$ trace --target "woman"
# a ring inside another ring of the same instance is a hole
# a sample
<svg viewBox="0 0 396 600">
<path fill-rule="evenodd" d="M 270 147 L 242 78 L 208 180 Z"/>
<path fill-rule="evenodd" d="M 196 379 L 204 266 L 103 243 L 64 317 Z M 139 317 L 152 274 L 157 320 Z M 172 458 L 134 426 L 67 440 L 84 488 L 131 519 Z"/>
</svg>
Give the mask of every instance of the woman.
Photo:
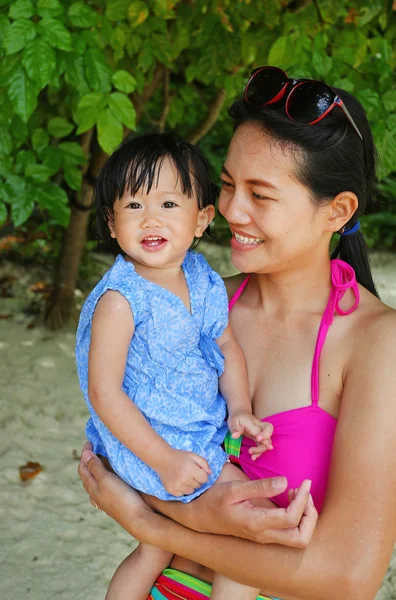
<svg viewBox="0 0 396 600">
<path fill-rule="evenodd" d="M 276 495 L 267 479 L 221 486 L 182 508 L 171 503 L 149 502 L 154 508 L 171 517 L 173 521 L 152 512 L 139 496 L 106 470 L 88 449 L 83 454 L 79 472 L 91 499 L 138 539 L 186 557 L 175 559 L 166 582 L 178 579 L 177 573 L 194 574 L 187 587 L 204 590 L 197 580 L 210 580 L 210 569 L 284 600 L 311 600 L 340 598 L 373 600 L 385 572 L 396 536 L 396 399 L 396 313 L 378 299 L 370 272 L 364 240 L 357 219 L 372 205 L 375 183 L 375 147 L 363 108 L 351 95 L 316 82 L 289 80 L 281 70 L 267 67 L 256 70 L 247 84 L 243 101 L 236 102 L 230 111 L 236 127 L 223 170 L 219 209 L 231 227 L 232 262 L 243 274 L 226 281 L 233 306 L 229 320 L 246 357 L 254 414 L 261 419 L 274 419 L 273 447 L 283 449 L 283 472 L 271 471 L 289 478 L 289 487 L 294 487 L 293 478 L 310 478 L 311 472 L 322 508 L 313 539 L 306 550 L 254 543 L 268 541 L 262 524 L 268 516 L 245 500 Z M 308 508 L 299 528 L 312 532 L 316 516 Z M 330 262 L 328 245 L 335 232 L 342 234 L 333 254 L 343 260 Z M 244 467 L 248 466 L 244 441 L 239 459 Z M 254 476 L 268 477 L 271 470 L 264 465 Z M 287 527 L 284 521 L 278 520 L 274 511 L 274 526 Z M 160 581 L 152 597 L 173 597 L 159 595 Z"/>
</svg>

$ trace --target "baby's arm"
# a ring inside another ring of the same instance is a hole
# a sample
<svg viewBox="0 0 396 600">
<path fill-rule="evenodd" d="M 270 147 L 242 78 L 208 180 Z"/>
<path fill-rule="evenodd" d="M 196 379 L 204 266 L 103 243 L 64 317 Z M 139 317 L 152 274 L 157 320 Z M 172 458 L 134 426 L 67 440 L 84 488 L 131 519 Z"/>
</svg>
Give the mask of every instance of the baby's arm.
<svg viewBox="0 0 396 600">
<path fill-rule="evenodd" d="M 191 493 L 207 481 L 207 476 L 210 470 L 206 460 L 195 454 L 174 449 L 156 433 L 137 407 L 122 389 L 129 346 L 134 332 L 134 320 L 129 304 L 121 294 L 115 291 L 108 291 L 100 298 L 93 316 L 88 371 L 88 392 L 91 403 L 100 419 L 119 441 L 149 466 L 158 473 L 166 490 L 173 495 L 178 496 Z"/>
<path fill-rule="evenodd" d="M 258 445 L 251 453 L 257 458 L 261 453 L 268 449 L 272 449 L 271 438 L 273 430 L 272 424 L 262 422 L 252 414 L 252 409 L 249 391 L 246 365 L 243 353 L 229 324 L 222 335 L 216 341 L 225 358 L 225 369 L 219 380 L 220 390 L 226 401 L 229 415 L 228 426 L 234 439 L 244 435 L 255 440 Z"/>
</svg>

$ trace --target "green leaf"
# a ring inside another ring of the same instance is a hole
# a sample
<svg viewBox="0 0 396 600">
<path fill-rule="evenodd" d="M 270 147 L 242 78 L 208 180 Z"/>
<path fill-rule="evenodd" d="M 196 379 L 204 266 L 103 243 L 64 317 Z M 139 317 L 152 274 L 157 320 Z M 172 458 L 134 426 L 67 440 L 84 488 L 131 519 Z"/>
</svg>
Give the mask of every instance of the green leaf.
<svg viewBox="0 0 396 600">
<path fill-rule="evenodd" d="M 105 96 L 100 92 L 92 92 L 82 97 L 78 105 L 75 116 L 75 120 L 79 126 L 76 134 L 80 134 L 92 128 L 96 123 L 99 111 L 103 109 L 105 105 Z"/>
<path fill-rule="evenodd" d="M 82 56 L 78 56 L 74 52 L 66 55 L 65 60 L 66 68 L 65 75 L 65 79 L 67 83 L 73 87 L 82 95 L 89 93 L 89 87 L 87 82 L 85 78 L 84 67 L 84 60 Z"/>
<path fill-rule="evenodd" d="M 22 121 L 20 117 L 15 114 L 12 119 L 11 124 L 10 131 L 13 138 L 19 142 L 25 142 L 27 139 L 29 134 L 29 130 L 26 124 Z"/>
<path fill-rule="evenodd" d="M 325 76 L 329 74 L 332 68 L 332 61 L 331 57 L 319 52 L 314 52 L 312 58 L 312 65 L 316 72 L 321 76 Z"/>
<path fill-rule="evenodd" d="M 23 178 L 16 175 L 11 175 L 6 178 L 5 186 L 8 193 L 11 198 L 15 195 L 22 195 L 26 190 L 26 186 L 25 181 Z"/>
<path fill-rule="evenodd" d="M 150 45 L 146 42 L 139 53 L 138 60 L 138 69 L 144 71 L 142 72 L 146 72 L 153 66 L 155 58 L 153 51 Z"/>
<path fill-rule="evenodd" d="M 14 106 L 14 112 L 26 123 L 31 115 L 34 111 L 37 105 L 37 99 L 39 91 L 37 87 L 33 82 L 29 80 L 26 74 L 22 68 L 18 68 L 9 78 L 8 95 Z"/>
<path fill-rule="evenodd" d="M 1 201 L 0 202 L 0 225 L 1 225 L 6 221 L 7 217 L 7 208 L 5 204 Z"/>
<path fill-rule="evenodd" d="M 123 70 L 119 70 L 114 73 L 112 79 L 114 85 L 119 91 L 127 93 L 127 94 L 133 92 L 136 88 L 137 83 L 134 77 L 130 75 L 127 71 Z"/>
<path fill-rule="evenodd" d="M 61 50 L 68 51 L 72 51 L 72 45 L 71 43 L 72 39 L 70 34 L 64 26 L 59 20 L 44 18 L 38 24 L 38 28 L 43 38 L 52 46 Z"/>
<path fill-rule="evenodd" d="M 110 94 L 109 101 L 109 107 L 115 118 L 129 128 L 134 129 L 136 125 L 136 112 L 134 106 L 131 101 L 126 95 L 119 92 L 115 92 Z"/>
<path fill-rule="evenodd" d="M 22 62 L 29 77 L 40 86 L 41 90 L 50 82 L 56 66 L 56 58 L 53 49 L 42 39 L 38 38 L 28 43 L 24 51 Z"/>
<path fill-rule="evenodd" d="M 100 92 L 108 92 L 111 88 L 111 72 L 107 64 L 104 56 L 100 50 L 95 48 L 89 48 L 84 56 L 85 72 L 86 78 L 92 90 Z"/>
<path fill-rule="evenodd" d="M 390 112 L 396 111 L 396 90 L 389 90 L 384 94 L 382 98 L 385 108 Z"/>
<path fill-rule="evenodd" d="M 74 129 L 74 125 L 66 120 L 65 118 L 61 117 L 56 117 L 50 121 L 48 125 L 48 131 L 53 137 L 60 138 L 64 137 L 70 134 L 73 129 Z"/>
<path fill-rule="evenodd" d="M 383 178 L 396 170 L 396 132 L 388 129 L 386 132 L 379 145 L 380 162 L 379 164 L 380 168 L 380 172 L 381 178 Z"/>
<path fill-rule="evenodd" d="M 82 2 L 75 2 L 69 7 L 68 14 L 70 20 L 72 24 L 76 27 L 84 28 L 87 27 L 93 27 L 96 25 L 98 16 L 96 12 L 91 8 Z"/>
<path fill-rule="evenodd" d="M 8 157 L 2 157 L 2 158 L 0 162 L 0 176 L 4 177 L 5 178 L 11 175 L 13 170 L 13 160 L 11 156 L 6 156 Z M 4 185 L 3 187 L 0 184 L 0 194 L 2 190 L 3 189 L 4 189 Z"/>
<path fill-rule="evenodd" d="M 86 161 L 84 153 L 81 147 L 78 143 L 74 142 L 62 142 L 59 146 L 59 148 L 62 153 L 62 157 L 64 164 L 69 164 L 73 165 L 84 164 Z"/>
<path fill-rule="evenodd" d="M 288 36 L 281 36 L 271 45 L 268 56 L 268 65 L 275 65 L 281 68 L 285 68 L 289 65 L 290 57 L 289 40 Z"/>
<path fill-rule="evenodd" d="M 45 164 L 39 164 L 31 164 L 26 167 L 25 172 L 25 176 L 30 178 L 36 182 L 40 182 L 42 183 L 46 182 L 49 178 L 51 174 L 50 170 Z"/>
<path fill-rule="evenodd" d="M 106 3 L 106 15 L 110 20 L 115 21 L 120 21 L 126 17 L 128 7 L 130 3 L 130 0 L 108 0 Z"/>
<path fill-rule="evenodd" d="M 36 189 L 36 198 L 39 205 L 47 210 L 50 214 L 58 223 L 64 227 L 66 227 L 69 221 L 70 215 L 70 209 L 68 205 L 68 198 L 66 192 L 58 186 L 54 184 L 48 184 L 47 186 Z"/>
<path fill-rule="evenodd" d="M 11 154 L 12 148 L 12 141 L 8 128 L 4 127 L 0 127 L 0 156 L 2 157 Z"/>
<path fill-rule="evenodd" d="M 7 32 L 4 39 L 4 46 L 7 54 L 13 54 L 19 51 L 30 41 L 36 36 L 36 28 L 34 22 L 24 19 L 18 19 L 12 23 Z"/>
<path fill-rule="evenodd" d="M 43 150 L 48 147 L 49 140 L 49 136 L 45 129 L 39 128 L 34 131 L 32 135 L 32 145 L 34 150 L 40 155 Z"/>
<path fill-rule="evenodd" d="M 31 0 L 16 0 L 11 6 L 9 12 L 9 17 L 13 19 L 18 19 L 23 18 L 28 19 L 32 16 L 34 12 L 33 7 Z"/>
<path fill-rule="evenodd" d="M 67 183 L 70 188 L 77 191 L 81 188 L 82 182 L 82 171 L 76 167 L 68 164 L 64 171 L 64 177 Z"/>
<path fill-rule="evenodd" d="M 58 16 L 62 14 L 64 10 L 62 4 L 57 0 L 38 0 L 37 5 L 37 11 L 38 15 L 45 18 Z"/>
<path fill-rule="evenodd" d="M 249 65 L 255 62 L 256 56 L 256 36 L 251 34 L 252 33 L 248 32 L 241 37 L 241 48 L 242 58 L 245 65 Z"/>
<path fill-rule="evenodd" d="M 15 163 L 15 171 L 18 175 L 24 173 L 27 166 L 36 163 L 36 157 L 34 153 L 30 150 L 23 150 L 17 153 L 17 157 Z"/>
<path fill-rule="evenodd" d="M 14 226 L 18 227 L 28 219 L 32 212 L 34 207 L 34 201 L 31 194 L 27 193 L 25 181 L 21 177 L 15 176 L 11 176 L 6 179 L 5 187 L 9 195 L 9 201 L 11 205 L 11 216 Z"/>
<path fill-rule="evenodd" d="M 128 11 L 128 18 L 132 26 L 136 27 L 142 24 L 146 20 L 149 15 L 149 10 L 145 2 L 141 1 L 142 0 L 138 0 L 129 4 Z"/>
<path fill-rule="evenodd" d="M 60 170 L 62 164 L 63 154 L 61 150 L 57 147 L 52 146 L 48 146 L 43 149 L 41 157 L 42 162 L 48 167 L 52 175 L 56 173 Z"/>
<path fill-rule="evenodd" d="M 123 129 L 122 124 L 113 114 L 109 109 L 105 109 L 100 112 L 97 125 L 98 131 L 98 140 L 101 147 L 106 153 L 110 154 L 118 144 L 122 141 L 123 135 Z"/>
</svg>

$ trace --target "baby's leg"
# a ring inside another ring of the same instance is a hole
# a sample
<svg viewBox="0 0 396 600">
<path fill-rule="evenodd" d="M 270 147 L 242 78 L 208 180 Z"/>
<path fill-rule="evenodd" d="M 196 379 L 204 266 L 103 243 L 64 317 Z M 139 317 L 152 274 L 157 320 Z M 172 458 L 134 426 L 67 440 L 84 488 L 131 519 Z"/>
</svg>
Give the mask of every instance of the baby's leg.
<svg viewBox="0 0 396 600">
<path fill-rule="evenodd" d="M 146 600 L 151 590 L 154 583 L 163 570 L 168 567 L 172 558 L 172 554 L 147 544 L 140 544 L 120 565 L 113 576 L 108 589 L 105 600 Z"/>
<path fill-rule="evenodd" d="M 220 574 L 215 573 L 213 581 L 212 591 L 210 596 L 211 600 L 255 600 L 260 593 L 260 589 L 257 589 L 243 585 L 228 579 Z"/>
<path fill-rule="evenodd" d="M 255 600 L 261 590 L 240 584 L 229 579 L 218 573 L 214 573 L 213 584 L 211 596 L 211 600 Z M 248 477 L 238 468 L 230 463 L 226 463 L 218 479 L 215 484 L 229 481 L 242 480 L 248 480 Z M 259 499 L 253 504 L 265 507 L 274 507 L 274 504 L 268 499 Z"/>
</svg>

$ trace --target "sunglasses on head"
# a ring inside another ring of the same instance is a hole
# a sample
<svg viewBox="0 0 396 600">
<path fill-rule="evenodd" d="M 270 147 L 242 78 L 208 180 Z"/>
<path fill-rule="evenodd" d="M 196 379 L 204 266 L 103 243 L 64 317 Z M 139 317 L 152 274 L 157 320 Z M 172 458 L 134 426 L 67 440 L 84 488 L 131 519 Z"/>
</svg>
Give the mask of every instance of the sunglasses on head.
<svg viewBox="0 0 396 600">
<path fill-rule="evenodd" d="M 363 137 L 343 101 L 331 87 L 319 81 L 304 79 L 290 79 L 284 71 L 277 67 L 265 66 L 254 70 L 251 75 L 245 88 L 244 95 L 245 102 L 258 108 L 276 103 L 285 98 L 285 111 L 290 120 L 311 125 L 317 123 L 330 113 L 333 108 L 337 106 L 342 109 L 346 117 L 363 142 Z"/>
</svg>

